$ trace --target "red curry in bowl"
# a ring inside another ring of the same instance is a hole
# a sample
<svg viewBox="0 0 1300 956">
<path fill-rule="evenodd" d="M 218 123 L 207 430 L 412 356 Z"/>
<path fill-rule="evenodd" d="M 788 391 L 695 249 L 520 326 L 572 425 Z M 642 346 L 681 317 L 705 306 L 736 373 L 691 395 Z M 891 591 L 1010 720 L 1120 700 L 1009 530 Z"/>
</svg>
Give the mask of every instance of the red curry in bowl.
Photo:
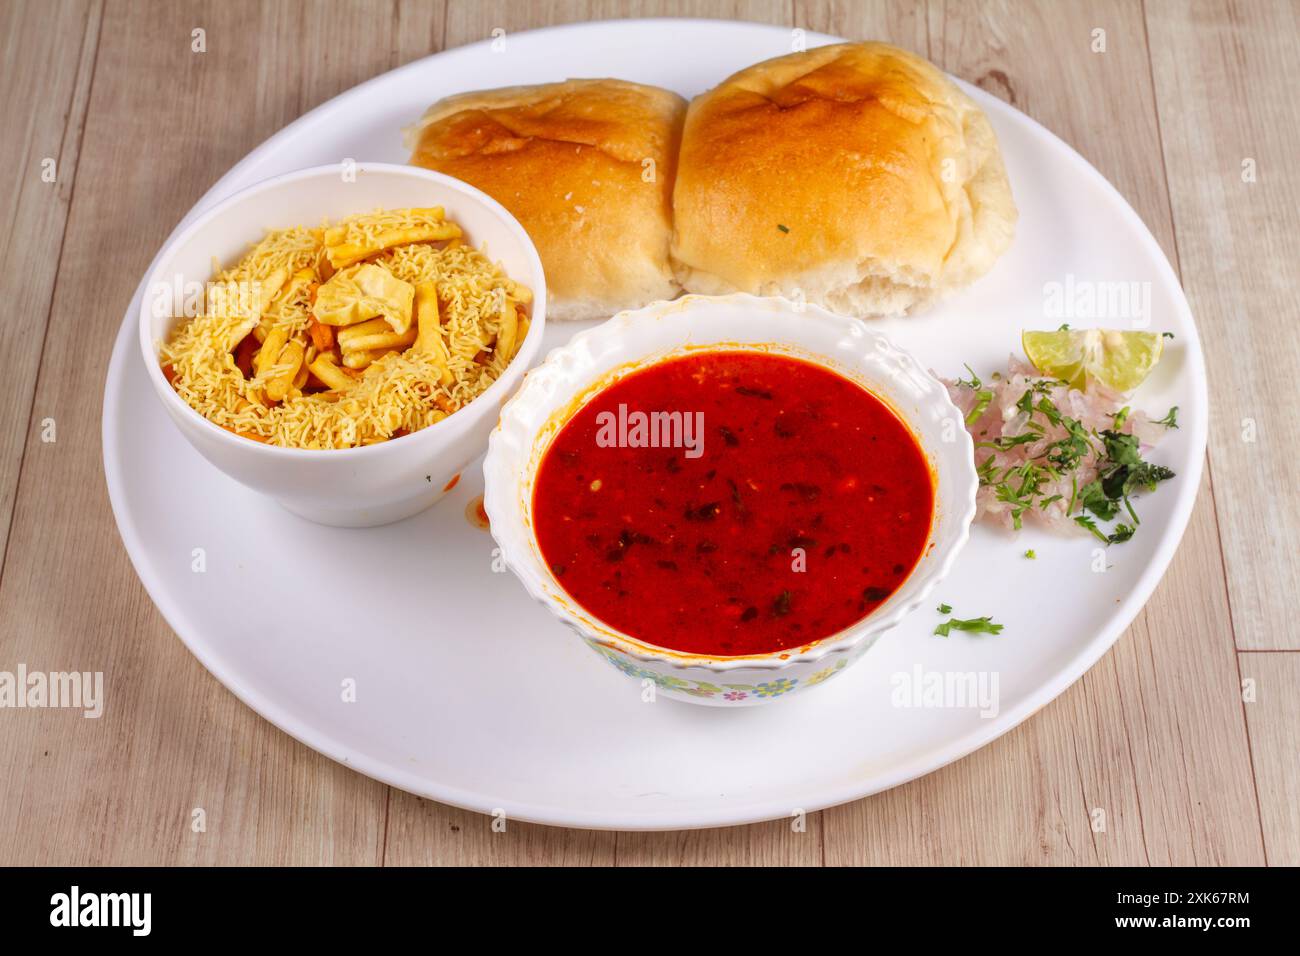
<svg viewBox="0 0 1300 956">
<path fill-rule="evenodd" d="M 784 355 L 742 350 L 709 350 L 678 357 L 632 372 L 595 394 L 559 430 L 544 454 L 534 483 L 532 517 L 536 541 L 552 575 L 572 599 L 605 624 L 647 644 L 682 652 L 718 657 L 763 654 L 798 648 L 841 631 L 869 614 L 901 586 L 925 552 L 935 507 L 935 483 L 926 457 L 912 432 L 891 407 L 864 387 L 822 366 Z"/>
</svg>

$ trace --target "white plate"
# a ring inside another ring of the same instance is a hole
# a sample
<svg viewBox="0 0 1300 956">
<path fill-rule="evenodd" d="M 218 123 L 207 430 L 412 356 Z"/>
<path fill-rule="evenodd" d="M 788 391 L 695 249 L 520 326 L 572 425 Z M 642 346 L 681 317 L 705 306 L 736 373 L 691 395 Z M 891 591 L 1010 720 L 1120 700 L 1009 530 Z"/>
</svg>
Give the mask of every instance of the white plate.
<svg viewBox="0 0 1300 956">
<path fill-rule="evenodd" d="M 642 703 L 639 689 L 598 659 L 526 594 L 510 573 L 494 573 L 491 538 L 465 520 L 464 508 L 483 488 L 476 466 L 443 502 L 416 518 L 386 528 L 348 531 L 309 525 L 221 475 L 187 446 L 149 389 L 134 340 L 135 303 L 128 308 L 107 377 L 103 427 L 106 476 L 120 532 L 141 579 L 171 626 L 213 674 L 259 713 L 311 747 L 389 784 L 447 803 L 518 819 L 570 826 L 647 829 L 738 824 L 846 802 L 925 774 L 993 740 L 1062 692 L 1102 655 L 1141 609 L 1174 553 L 1193 506 L 1204 454 L 1208 413 L 1203 357 L 1189 309 L 1168 261 L 1135 213 L 1097 172 L 1055 136 L 1000 101 L 967 87 L 988 112 L 1001 141 L 1021 217 L 1014 247 L 978 285 L 920 318 L 879 322 L 876 327 L 943 375 L 1004 366 L 1024 327 L 1051 328 L 1066 320 L 1045 314 L 1045 282 L 1129 280 L 1148 284 L 1153 328 L 1177 333 L 1156 372 L 1134 400 L 1159 416 L 1176 403 L 1182 424 L 1153 454 L 1179 476 L 1138 503 L 1143 523 L 1134 541 L 1107 550 L 1104 573 L 1092 572 L 1094 540 L 1024 534 L 1016 540 L 980 527 L 937 597 L 963 616 L 991 615 L 1006 626 L 1000 637 L 930 635 L 940 616 L 924 607 L 886 635 L 859 665 L 824 687 L 775 707 L 722 711 L 670 702 Z M 291 124 L 241 161 L 190 211 L 253 182 L 290 169 L 343 160 L 404 161 L 399 130 L 439 96 L 463 90 L 582 76 L 612 76 L 658 84 L 690 97 L 751 62 L 790 51 L 789 30 L 752 24 L 667 20 L 592 23 L 508 36 L 506 56 L 481 43 L 421 60 L 356 87 Z M 925 671 L 997 673 L 1001 706 L 990 719 L 969 708 L 896 708 L 892 675 Z M 561 343 L 585 323 L 548 327 L 548 345 Z M 349 555 L 347 588 L 339 578 L 339 552 Z M 341 686 L 355 680 L 356 702 L 343 702 Z M 1124 323 L 1074 319 L 1075 327 Z M 207 570 L 193 571 L 199 547 Z"/>
</svg>

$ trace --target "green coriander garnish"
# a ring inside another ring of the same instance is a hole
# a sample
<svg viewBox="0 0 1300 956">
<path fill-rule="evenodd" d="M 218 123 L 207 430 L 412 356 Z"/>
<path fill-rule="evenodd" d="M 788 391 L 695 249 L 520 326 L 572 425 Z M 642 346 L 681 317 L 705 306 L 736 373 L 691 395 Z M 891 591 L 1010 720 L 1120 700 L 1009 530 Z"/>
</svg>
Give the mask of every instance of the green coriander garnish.
<svg viewBox="0 0 1300 956">
<path fill-rule="evenodd" d="M 1129 540 L 1135 532 L 1135 527 L 1121 523 L 1116 525 L 1114 530 L 1108 537 L 1109 543 L 1119 543 Z"/>
<path fill-rule="evenodd" d="M 957 379 L 957 385 L 971 389 L 975 394 L 976 401 L 970 412 L 965 416 L 964 422 L 968 427 L 981 417 L 986 410 L 993 397 L 993 391 L 983 388 L 983 384 L 978 375 L 968 365 L 964 365 L 970 375 L 970 380 Z"/>
<path fill-rule="evenodd" d="M 1036 553 L 1033 549 L 1029 549 L 1024 552 L 1024 556 L 1026 559 L 1035 560 L 1036 558 Z"/>
<path fill-rule="evenodd" d="M 1101 531 L 1095 520 L 1088 516 L 1083 514 L 1073 517 L 1075 522 L 1089 531 L 1096 537 L 1104 543 L 1110 543 L 1108 536 Z"/>
<path fill-rule="evenodd" d="M 783 233 L 789 233 L 790 231 L 788 227 L 782 224 L 777 224 L 777 228 Z"/>
<path fill-rule="evenodd" d="M 966 425 L 972 424 L 982 416 L 993 398 L 993 394 L 992 390 L 982 389 L 976 392 L 976 402 L 964 420 Z"/>
<path fill-rule="evenodd" d="M 1065 498 L 1061 493 L 1047 493 L 1051 485 L 1068 479 L 1072 490 L 1063 513 L 1106 544 L 1129 541 L 1140 522 L 1130 499 L 1138 491 L 1153 491 L 1158 483 L 1175 476 L 1171 469 L 1143 461 L 1137 437 L 1121 430 L 1128 422 L 1131 410 L 1126 405 L 1112 415 L 1113 427 L 1099 432 L 1060 411 L 1048 393 L 1063 382 L 1045 378 L 1031 381 L 1015 404 L 1023 423 L 1018 434 L 974 442 L 977 449 L 992 449 L 992 453 L 976 463 L 980 487 L 992 487 L 996 500 L 1006 505 L 1014 529 L 1021 530 L 1024 513 L 1035 507 L 1042 511 Z M 974 390 L 978 402 L 966 419 L 968 425 L 985 412 L 992 395 L 985 399 L 980 379 L 966 365 L 971 380 L 958 380 L 959 386 Z M 1002 465 L 997 455 L 1021 446 L 1034 446 L 1028 460 Z M 1095 467 L 1097 477 L 1080 485 L 1079 472 L 1085 464 Z M 1124 511 L 1132 523 L 1118 524 L 1108 531 L 1097 523 L 1114 521 Z M 1158 424 L 1177 428 L 1177 406 Z M 1062 437 L 1050 439 L 1048 428 L 1058 429 Z"/>
<path fill-rule="evenodd" d="M 976 373 L 975 374 L 969 365 L 964 363 L 964 367 L 971 376 L 970 380 L 957 379 L 956 384 L 961 387 L 969 388 L 976 391 L 982 387 L 982 382 Z"/>
<path fill-rule="evenodd" d="M 964 620 L 953 618 L 938 625 L 933 633 L 939 636 L 948 637 L 952 629 L 972 633 L 983 633 L 997 635 L 1003 630 L 1003 625 L 992 622 L 991 617 L 987 616 L 978 618 Z"/>
<path fill-rule="evenodd" d="M 941 603 L 937 608 L 938 613 L 943 614 L 950 614 L 952 610 L 951 606 L 945 603 Z"/>
</svg>

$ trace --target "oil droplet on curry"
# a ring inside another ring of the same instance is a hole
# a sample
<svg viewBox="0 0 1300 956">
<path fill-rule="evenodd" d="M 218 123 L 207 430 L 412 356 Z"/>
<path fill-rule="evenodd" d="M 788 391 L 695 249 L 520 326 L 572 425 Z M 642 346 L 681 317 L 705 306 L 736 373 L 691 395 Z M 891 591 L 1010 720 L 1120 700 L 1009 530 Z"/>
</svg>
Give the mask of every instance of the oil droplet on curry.
<svg viewBox="0 0 1300 956">
<path fill-rule="evenodd" d="M 935 503 L 933 474 L 914 435 L 889 406 L 859 385 L 823 367 L 799 359 L 758 352 L 719 349 L 672 359 L 629 374 L 595 395 L 561 428 L 543 457 L 534 487 L 533 518 L 537 544 L 554 577 L 573 600 L 607 625 L 644 642 L 672 650 L 714 656 L 737 656 L 790 650 L 831 635 L 870 614 L 902 585 L 921 557 L 930 532 Z"/>
</svg>

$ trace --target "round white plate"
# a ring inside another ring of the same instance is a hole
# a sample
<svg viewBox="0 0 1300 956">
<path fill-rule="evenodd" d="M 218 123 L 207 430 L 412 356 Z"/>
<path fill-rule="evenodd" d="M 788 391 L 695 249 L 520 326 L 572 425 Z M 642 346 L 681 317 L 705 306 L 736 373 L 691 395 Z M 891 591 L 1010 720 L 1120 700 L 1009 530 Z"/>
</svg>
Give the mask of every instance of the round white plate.
<svg viewBox="0 0 1300 956">
<path fill-rule="evenodd" d="M 1175 332 L 1159 368 L 1134 401 L 1159 416 L 1176 403 L 1181 423 L 1152 455 L 1179 476 L 1137 503 L 1143 524 L 1134 540 L 1106 551 L 1104 573 L 1093 572 L 1095 540 L 1024 533 L 1018 539 L 979 527 L 937 597 L 961 616 L 991 615 L 1006 626 L 1001 636 L 931 635 L 940 615 L 924 607 L 882 638 L 862 662 L 825 686 L 766 707 L 732 711 L 641 699 L 640 689 L 603 662 L 532 600 L 510 574 L 495 572 L 491 537 L 466 521 L 465 507 L 483 488 L 475 465 L 451 496 L 415 519 L 380 529 L 342 530 L 311 525 L 224 477 L 189 448 L 149 389 L 133 335 L 137 304 L 128 307 L 108 372 L 103 423 L 105 471 L 118 526 L 140 578 L 171 626 L 213 674 L 259 713 L 314 749 L 389 784 L 447 803 L 524 820 L 571 826 L 649 829 L 739 824 L 846 802 L 925 774 L 990 742 L 1062 692 L 1102 655 L 1139 611 L 1168 565 L 1188 519 L 1199 482 L 1208 419 L 1204 364 L 1191 314 L 1170 266 L 1137 215 L 1096 171 L 1053 135 L 999 100 L 967 87 L 988 112 L 1000 138 L 1021 216 L 1014 247 L 982 282 L 920 317 L 875 325 L 942 375 L 1004 367 L 1023 327 L 1128 326 L 1132 318 L 1058 318 L 1045 307 L 1047 283 L 1134 282 L 1154 329 Z M 509 35 L 505 54 L 482 43 L 432 56 L 362 84 L 287 126 L 234 167 L 189 214 L 245 185 L 288 170 L 344 159 L 404 162 L 400 133 L 432 100 L 457 91 L 583 76 L 612 76 L 662 85 L 690 97 L 754 61 L 790 52 L 790 31 L 743 23 L 654 20 L 594 23 Z M 996 674 L 999 698 L 993 717 L 969 707 L 895 707 L 901 677 L 934 672 Z M 548 327 L 548 345 L 560 344 L 585 323 Z M 344 683 L 355 682 L 355 702 L 344 701 Z"/>
</svg>

